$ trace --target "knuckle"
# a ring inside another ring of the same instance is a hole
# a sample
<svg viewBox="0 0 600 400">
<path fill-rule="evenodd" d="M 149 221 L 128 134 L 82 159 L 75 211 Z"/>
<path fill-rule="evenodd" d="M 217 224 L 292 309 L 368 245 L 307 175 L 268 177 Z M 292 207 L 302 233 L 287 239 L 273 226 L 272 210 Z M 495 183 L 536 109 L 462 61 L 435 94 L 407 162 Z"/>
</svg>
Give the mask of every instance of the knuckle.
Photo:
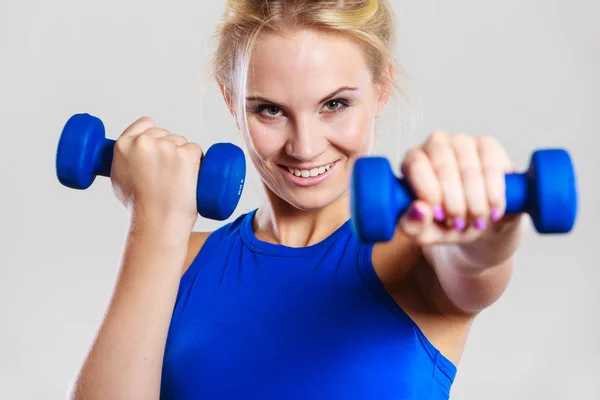
<svg viewBox="0 0 600 400">
<path fill-rule="evenodd" d="M 408 150 L 407 151 L 405 156 L 404 159 L 406 161 L 412 160 L 420 157 L 423 155 L 422 150 L 418 147 L 413 147 Z"/>
<path fill-rule="evenodd" d="M 434 143 L 438 143 L 447 141 L 448 137 L 448 133 L 442 130 L 435 130 L 430 134 L 429 141 Z"/>
<path fill-rule="evenodd" d="M 412 178 L 426 176 L 430 175 L 426 175 L 428 171 L 427 163 L 423 160 L 417 160 L 406 164 L 403 169 L 404 173 L 407 177 Z"/>
<path fill-rule="evenodd" d="M 425 154 L 421 150 L 417 148 L 413 148 L 408 151 L 402 163 L 401 169 L 407 174 L 413 174 L 416 168 L 418 170 L 423 170 L 426 166 L 427 162 L 427 158 Z"/>
<path fill-rule="evenodd" d="M 127 141 L 124 137 L 120 137 L 115 141 L 114 151 L 121 154 L 125 154 L 127 150 L 128 145 Z"/>
<path fill-rule="evenodd" d="M 438 177 L 447 177 L 451 176 L 456 169 L 456 166 L 449 157 L 445 157 L 432 157 L 430 160 L 432 166 L 435 172 Z"/>
<path fill-rule="evenodd" d="M 494 177 L 499 175 L 500 168 L 497 164 L 497 163 L 492 160 L 484 158 L 481 161 L 481 169 L 483 174 L 489 179 L 493 179 Z"/>
<path fill-rule="evenodd" d="M 481 150 L 486 151 L 484 152 L 493 151 L 494 149 L 498 149 L 502 147 L 498 139 L 493 136 L 489 135 L 483 135 L 478 137 L 477 138 L 477 147 Z"/>
<path fill-rule="evenodd" d="M 144 150 L 150 150 L 153 145 L 154 140 L 151 136 L 147 134 L 148 131 L 145 132 L 139 135 L 133 140 L 133 144 L 137 149 Z"/>
<path fill-rule="evenodd" d="M 470 183 L 478 182 L 479 183 L 483 183 L 483 177 L 482 170 L 481 166 L 473 162 L 464 162 L 459 167 L 460 174 L 463 180 Z"/>
<path fill-rule="evenodd" d="M 454 147 L 466 148 L 470 148 L 474 147 L 475 143 L 475 138 L 472 136 L 462 132 L 453 135 L 451 140 Z"/>
<path fill-rule="evenodd" d="M 165 153 L 171 153 L 175 150 L 176 146 L 176 144 L 171 141 L 167 140 L 160 140 L 156 141 L 156 143 L 157 148 L 164 154 Z"/>
<path fill-rule="evenodd" d="M 151 117 L 147 116 L 142 116 L 136 121 L 139 123 L 141 123 L 147 126 L 151 126 L 154 127 L 156 126 L 155 122 Z"/>
<path fill-rule="evenodd" d="M 144 132 L 141 134 L 152 135 L 169 135 L 169 133 L 167 130 L 155 126 L 148 129 Z"/>
<path fill-rule="evenodd" d="M 472 167 L 467 167 L 461 168 L 460 173 L 462 179 L 465 184 L 478 185 L 483 185 L 483 175 L 481 174 L 481 170 L 475 167 L 471 166 Z"/>
<path fill-rule="evenodd" d="M 504 178 L 502 171 L 502 166 L 498 165 L 498 163 L 491 160 L 487 160 L 483 159 L 481 167 L 482 174 L 486 180 L 491 181 L 497 181 Z"/>
<path fill-rule="evenodd" d="M 192 142 L 189 142 L 180 148 L 189 159 L 194 160 L 194 161 L 203 157 L 203 151 L 200 145 L 197 144 Z"/>
<path fill-rule="evenodd" d="M 199 144 L 192 142 L 188 142 L 184 148 L 188 151 L 194 154 L 202 154 L 203 152 L 201 147 Z"/>
</svg>

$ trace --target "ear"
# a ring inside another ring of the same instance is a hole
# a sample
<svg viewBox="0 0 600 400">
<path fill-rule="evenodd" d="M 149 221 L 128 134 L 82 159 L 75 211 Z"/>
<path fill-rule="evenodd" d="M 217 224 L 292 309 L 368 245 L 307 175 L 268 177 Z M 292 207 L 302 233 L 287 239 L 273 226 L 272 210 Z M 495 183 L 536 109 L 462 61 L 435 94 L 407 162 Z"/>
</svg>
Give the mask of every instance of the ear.
<svg viewBox="0 0 600 400">
<path fill-rule="evenodd" d="M 233 97 L 231 93 L 225 86 L 221 81 L 217 81 L 219 87 L 225 102 L 230 113 L 233 117 L 236 122 L 236 125 L 238 129 L 240 128 L 235 109 L 233 101 Z"/>
<path fill-rule="evenodd" d="M 376 118 L 380 117 L 388 103 L 393 91 L 393 85 L 395 76 L 393 68 L 390 65 L 382 74 L 382 76 L 378 85 L 379 95 L 377 107 Z"/>
<path fill-rule="evenodd" d="M 219 87 L 225 102 L 227 106 L 230 113 L 235 117 L 235 108 L 233 105 L 233 99 L 231 93 L 225 86 L 221 81 L 217 81 Z"/>
</svg>

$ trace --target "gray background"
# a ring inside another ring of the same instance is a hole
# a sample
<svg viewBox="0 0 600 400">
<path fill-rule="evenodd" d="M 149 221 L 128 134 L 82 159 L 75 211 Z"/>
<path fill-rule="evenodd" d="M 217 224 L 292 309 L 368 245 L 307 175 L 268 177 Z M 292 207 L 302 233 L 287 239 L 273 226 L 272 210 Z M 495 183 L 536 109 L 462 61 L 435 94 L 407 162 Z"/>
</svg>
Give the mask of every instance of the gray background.
<svg viewBox="0 0 600 400">
<path fill-rule="evenodd" d="M 153 117 L 160 125 L 200 143 L 205 148 L 216 141 L 241 141 L 214 84 L 202 81 L 216 20 L 224 7 L 224 1 L 58 0 L 1 0 L 0 13 L 1 220 L 0 263 L 0 399 L 62 399 L 100 323 L 114 283 L 125 236 L 126 212 L 113 196 L 108 179 L 99 179 L 87 192 L 74 191 L 58 185 L 53 163 L 57 140 L 66 119 L 76 112 L 89 112 L 102 118 L 112 139 L 141 114 Z M 541 237 L 529 229 L 520 250 L 514 280 L 503 297 L 476 321 L 453 391 L 452 399 L 600 399 L 599 286 L 600 272 L 598 227 L 600 202 L 599 178 L 600 44 L 600 4 L 595 0 L 519 0 L 489 1 L 393 0 L 398 20 L 398 58 L 411 78 L 400 81 L 411 101 L 391 103 L 379 128 L 378 151 L 398 163 L 408 147 L 419 144 L 433 128 L 499 136 L 518 168 L 526 167 L 531 151 L 538 147 L 565 146 L 571 153 L 577 168 L 581 210 L 575 231 L 568 236 Z M 253 169 L 236 216 L 258 205 L 262 195 Z M 219 224 L 200 219 L 196 229 L 213 229 Z"/>
</svg>

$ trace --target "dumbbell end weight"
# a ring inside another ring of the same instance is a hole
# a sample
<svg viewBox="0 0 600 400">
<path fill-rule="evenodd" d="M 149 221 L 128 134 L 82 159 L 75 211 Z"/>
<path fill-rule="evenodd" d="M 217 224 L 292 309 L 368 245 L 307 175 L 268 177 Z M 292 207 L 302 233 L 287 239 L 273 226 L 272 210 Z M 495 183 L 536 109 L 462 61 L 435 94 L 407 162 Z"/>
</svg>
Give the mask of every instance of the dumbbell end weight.
<svg viewBox="0 0 600 400">
<path fill-rule="evenodd" d="M 506 188 L 506 214 L 529 213 L 535 228 L 539 233 L 548 234 L 569 233 L 573 228 L 577 212 L 577 197 L 575 173 L 570 156 L 564 149 L 546 149 L 534 151 L 529 168 L 525 173 L 506 174 L 505 178 Z M 360 240 L 369 243 L 388 241 L 393 237 L 398 220 L 415 198 L 414 194 L 406 181 L 395 177 L 387 159 L 380 157 L 364 157 L 355 162 L 351 183 L 351 211 L 354 230 Z"/>
<path fill-rule="evenodd" d="M 396 228 L 396 224 L 402 213 L 408 208 L 415 197 L 410 187 L 405 180 L 395 177 L 388 160 L 383 157 L 365 157 L 357 160 L 354 165 L 351 183 L 350 194 L 351 220 L 355 234 L 364 242 L 375 242 L 386 241 L 392 238 Z"/>
<path fill-rule="evenodd" d="M 528 170 L 522 174 L 509 174 L 506 179 L 507 195 L 507 214 L 526 212 L 530 215 L 536 231 L 543 234 L 563 234 L 568 233 L 573 229 L 576 219 L 578 208 L 578 198 L 576 177 L 573 162 L 568 152 L 563 149 L 541 149 L 534 152 L 531 157 Z M 522 189 L 518 189 L 515 180 L 525 181 L 527 190 L 525 203 L 525 207 L 515 207 L 513 203 L 515 198 L 518 205 L 521 201 L 514 195 L 520 193 Z"/>
<path fill-rule="evenodd" d="M 68 120 L 63 129 L 59 140 L 56 155 L 56 172 L 59 182 L 65 186 L 74 189 L 85 190 L 91 186 L 97 175 L 109 177 L 115 141 L 106 138 L 104 125 L 100 119 L 84 113 L 74 115 Z"/>
<path fill-rule="evenodd" d="M 245 157 L 242 149 L 231 143 L 214 143 L 206 153 L 199 173 L 197 189 L 197 202 L 199 214 L 206 218 L 222 221 L 230 217 L 238 205 L 244 187 L 246 172 L 246 166 Z"/>
</svg>

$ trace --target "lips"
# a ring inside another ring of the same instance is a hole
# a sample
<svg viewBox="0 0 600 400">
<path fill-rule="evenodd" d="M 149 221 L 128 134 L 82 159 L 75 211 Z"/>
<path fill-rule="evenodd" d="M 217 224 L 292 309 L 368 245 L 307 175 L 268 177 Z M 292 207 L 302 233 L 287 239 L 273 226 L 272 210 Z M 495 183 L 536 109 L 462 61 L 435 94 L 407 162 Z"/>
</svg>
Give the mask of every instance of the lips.
<svg viewBox="0 0 600 400">
<path fill-rule="evenodd" d="M 326 180 L 333 172 L 336 169 L 337 161 L 331 163 L 319 166 L 312 166 L 309 168 L 298 168 L 290 166 L 286 166 L 282 165 L 280 166 L 284 172 L 284 175 L 289 182 L 296 186 L 305 187 L 315 186 Z"/>
<path fill-rule="evenodd" d="M 315 177 L 324 174 L 331 169 L 334 163 L 330 163 L 325 165 L 308 169 L 300 169 L 298 168 L 286 167 L 289 172 L 297 177 L 307 178 L 311 177 Z"/>
</svg>

